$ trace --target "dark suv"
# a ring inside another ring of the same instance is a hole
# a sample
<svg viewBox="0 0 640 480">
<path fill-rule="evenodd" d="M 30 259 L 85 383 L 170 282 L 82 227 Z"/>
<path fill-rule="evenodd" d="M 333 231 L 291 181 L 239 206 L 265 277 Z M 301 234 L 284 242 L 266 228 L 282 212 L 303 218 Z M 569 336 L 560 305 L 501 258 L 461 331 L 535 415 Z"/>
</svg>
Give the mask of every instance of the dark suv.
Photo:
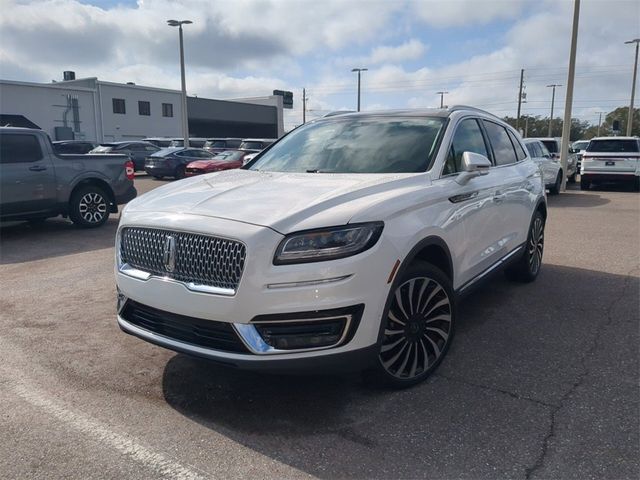
<svg viewBox="0 0 640 480">
<path fill-rule="evenodd" d="M 145 158 L 160 150 L 160 148 L 148 142 L 136 141 L 128 141 L 124 142 L 118 142 L 102 143 L 90 152 L 93 154 L 121 154 L 128 155 L 131 160 L 133 161 L 136 171 L 144 170 Z"/>
</svg>

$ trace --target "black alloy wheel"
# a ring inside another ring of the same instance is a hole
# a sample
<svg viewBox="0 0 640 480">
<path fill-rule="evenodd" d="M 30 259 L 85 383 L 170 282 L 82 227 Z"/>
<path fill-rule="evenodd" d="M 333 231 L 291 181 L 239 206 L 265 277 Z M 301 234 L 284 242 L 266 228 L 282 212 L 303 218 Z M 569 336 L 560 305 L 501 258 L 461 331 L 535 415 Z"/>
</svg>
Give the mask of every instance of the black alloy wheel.
<svg viewBox="0 0 640 480">
<path fill-rule="evenodd" d="M 446 354 L 453 337 L 456 313 L 454 296 L 450 280 L 444 273 L 432 265 L 420 261 L 410 266 L 390 292 L 391 298 L 387 315 L 382 319 L 383 327 L 376 371 L 376 380 L 389 386 L 400 388 L 411 386 L 426 379 L 438 366 Z"/>
</svg>

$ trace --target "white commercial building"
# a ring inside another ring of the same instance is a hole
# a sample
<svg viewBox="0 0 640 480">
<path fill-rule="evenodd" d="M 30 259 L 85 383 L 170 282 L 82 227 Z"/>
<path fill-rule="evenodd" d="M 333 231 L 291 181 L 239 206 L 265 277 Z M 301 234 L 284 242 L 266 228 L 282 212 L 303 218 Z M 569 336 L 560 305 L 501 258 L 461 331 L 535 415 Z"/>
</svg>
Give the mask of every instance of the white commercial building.
<svg viewBox="0 0 640 480">
<path fill-rule="evenodd" d="M 102 142 L 141 139 L 147 137 L 182 137 L 181 117 L 182 113 L 181 91 L 176 90 L 101 81 L 94 77 L 75 79 L 73 72 L 65 72 L 67 80 L 45 84 L 5 80 L 0 80 L 0 124 L 17 126 L 21 116 L 48 133 L 53 140 L 75 139 Z M 268 96 L 251 99 L 235 99 L 231 101 L 223 101 L 189 97 L 189 109 L 198 117 L 189 118 L 191 136 L 279 137 L 283 132 L 282 97 Z"/>
</svg>

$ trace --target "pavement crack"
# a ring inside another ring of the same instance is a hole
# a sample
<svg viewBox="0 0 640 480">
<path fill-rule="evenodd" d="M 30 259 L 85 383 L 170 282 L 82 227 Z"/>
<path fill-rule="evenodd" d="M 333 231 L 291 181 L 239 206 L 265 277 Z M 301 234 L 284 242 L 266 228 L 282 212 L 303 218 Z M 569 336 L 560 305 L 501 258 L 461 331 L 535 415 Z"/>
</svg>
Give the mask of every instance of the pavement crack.
<svg viewBox="0 0 640 480">
<path fill-rule="evenodd" d="M 544 407 L 553 408 L 559 407 L 557 405 L 533 398 L 519 395 L 508 390 L 473 382 L 463 378 L 449 376 L 438 373 L 435 373 L 431 376 L 445 379 L 451 381 L 478 388 L 498 393 L 503 394 L 515 399 L 530 402 Z"/>
<path fill-rule="evenodd" d="M 562 396 L 558 405 L 553 406 L 550 415 L 550 422 L 548 431 L 543 439 L 539 454 L 534 463 L 529 467 L 525 469 L 525 479 L 530 480 L 543 467 L 546 459 L 549 452 L 551 440 L 556 436 L 556 432 L 558 415 L 564 407 L 566 402 L 583 383 L 588 376 L 590 375 L 591 371 L 587 364 L 587 359 L 595 352 L 599 345 L 600 333 L 602 329 L 613 324 L 614 320 L 612 313 L 617 304 L 627 296 L 627 291 L 633 278 L 632 273 L 638 270 L 638 267 L 634 267 L 625 276 L 624 283 L 619 295 L 610 302 L 605 311 L 604 320 L 597 325 L 589 346 L 579 360 L 582 370 L 566 392 Z"/>
</svg>

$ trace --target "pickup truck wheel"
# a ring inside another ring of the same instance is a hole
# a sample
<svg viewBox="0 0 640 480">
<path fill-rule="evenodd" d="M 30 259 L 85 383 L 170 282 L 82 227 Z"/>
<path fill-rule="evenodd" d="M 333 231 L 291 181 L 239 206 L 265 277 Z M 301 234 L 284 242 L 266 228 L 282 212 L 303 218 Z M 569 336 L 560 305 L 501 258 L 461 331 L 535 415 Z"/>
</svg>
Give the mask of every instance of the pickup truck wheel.
<svg viewBox="0 0 640 480">
<path fill-rule="evenodd" d="M 94 228 L 102 225 L 109 219 L 109 212 L 108 197 L 102 188 L 94 185 L 87 185 L 77 190 L 73 195 L 70 201 L 69 208 L 69 216 L 73 223 L 82 228 Z"/>
<path fill-rule="evenodd" d="M 554 184 L 549 190 L 551 194 L 555 195 L 559 194 L 561 188 L 562 180 L 562 173 L 561 169 L 558 173 Z"/>
<path fill-rule="evenodd" d="M 382 320 L 381 335 L 378 357 L 374 369 L 367 372 L 367 379 L 394 388 L 405 388 L 425 380 L 438 366 L 445 356 L 453 338 L 456 313 L 453 289 L 449 278 L 439 269 L 425 262 L 416 262 L 408 268 L 390 292 L 391 298 L 388 310 Z"/>
<path fill-rule="evenodd" d="M 509 280 L 517 281 L 526 283 L 534 281 L 537 277 L 541 268 L 544 246 L 544 234 L 545 222 L 541 213 L 537 211 L 532 220 L 526 244 L 524 245 L 525 251 L 519 260 L 504 271 Z"/>
</svg>

